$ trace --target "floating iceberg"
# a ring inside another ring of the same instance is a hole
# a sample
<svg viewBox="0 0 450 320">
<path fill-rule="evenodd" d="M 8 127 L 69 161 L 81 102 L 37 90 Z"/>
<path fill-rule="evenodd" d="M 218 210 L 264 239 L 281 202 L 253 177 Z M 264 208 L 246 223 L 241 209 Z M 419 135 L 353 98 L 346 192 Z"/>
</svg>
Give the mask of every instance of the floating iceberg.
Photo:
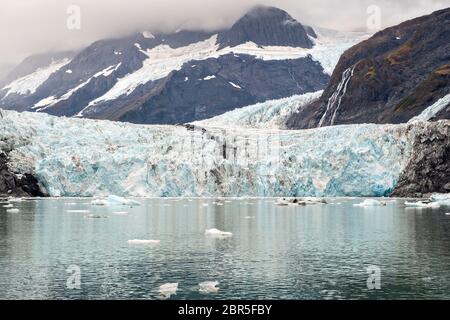
<svg viewBox="0 0 450 320">
<path fill-rule="evenodd" d="M 406 201 L 405 204 L 406 207 L 423 208 L 429 208 L 436 209 L 440 208 L 440 204 L 439 203 L 427 202 L 420 201 L 416 202 L 410 202 Z"/>
<path fill-rule="evenodd" d="M 128 206 L 132 207 L 135 206 L 139 206 L 142 204 L 139 202 L 134 200 L 112 195 L 111 195 L 106 199 L 97 199 L 92 201 L 90 205 L 97 206 Z"/>
<path fill-rule="evenodd" d="M 434 203 L 436 203 L 442 206 L 450 206 L 450 194 L 434 194 L 430 197 L 430 201 Z"/>
<path fill-rule="evenodd" d="M 165 298 L 169 298 L 173 295 L 176 295 L 176 293 L 178 289 L 178 283 L 167 283 L 160 286 L 158 292 Z"/>
<path fill-rule="evenodd" d="M 230 232 L 227 232 L 221 231 L 217 229 L 209 229 L 205 231 L 205 235 L 207 236 L 219 238 L 226 238 L 231 237 L 234 235 Z"/>
<path fill-rule="evenodd" d="M 213 282 L 203 282 L 199 284 L 199 292 L 203 294 L 217 293 L 219 290 L 219 288 L 217 287 L 219 284 L 219 282 L 215 281 Z"/>
<path fill-rule="evenodd" d="M 123 216 L 129 215 L 128 214 L 128 212 L 113 212 L 114 215 Z"/>
<path fill-rule="evenodd" d="M 372 207 L 381 206 L 385 206 L 387 205 L 386 202 L 384 202 L 372 199 L 367 199 L 361 203 L 358 204 L 354 204 L 354 206 L 359 207 Z"/>
<path fill-rule="evenodd" d="M 107 216 L 101 215 L 89 214 L 91 215 L 87 215 L 83 218 L 90 219 L 106 219 L 109 217 Z"/>
<path fill-rule="evenodd" d="M 306 197 L 304 198 L 295 198 L 285 199 L 287 198 L 279 199 L 275 203 L 279 206 L 301 206 L 312 205 L 323 204 L 327 204 L 327 201 L 319 198 Z"/>
</svg>

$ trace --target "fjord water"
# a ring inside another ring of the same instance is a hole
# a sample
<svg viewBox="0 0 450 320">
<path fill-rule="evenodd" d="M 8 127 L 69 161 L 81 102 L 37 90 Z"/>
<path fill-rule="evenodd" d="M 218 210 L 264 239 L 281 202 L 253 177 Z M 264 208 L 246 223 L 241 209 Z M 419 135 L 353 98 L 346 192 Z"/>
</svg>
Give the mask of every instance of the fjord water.
<svg viewBox="0 0 450 320">
<path fill-rule="evenodd" d="M 20 212 L 10 212 L 0 205 L 0 299 L 161 299 L 158 287 L 166 283 L 179 283 L 179 290 L 171 299 L 405 299 L 450 299 L 450 216 L 446 215 L 450 208 L 432 209 L 409 209 L 404 207 L 404 200 L 388 200 L 387 206 L 365 208 L 353 206 L 365 199 L 330 199 L 329 204 L 300 207 L 281 207 L 276 205 L 274 199 L 241 199 L 237 200 L 193 199 L 153 199 L 141 200 L 141 207 L 92 207 L 89 199 L 35 199 L 13 204 Z M 367 283 L 369 266 L 378 266 L 381 271 L 381 290 L 368 290 Z M 216 293 L 200 294 L 198 284 L 206 281 L 218 281 L 220 290 Z M 66 285 L 72 283 L 68 270 L 71 265 L 80 269 L 80 289 L 69 289 Z M 205 230 L 212 228 L 234 233 L 231 238 L 213 238 L 205 236 Z M 162 240 L 159 246 L 128 245 L 128 239 Z"/>
</svg>

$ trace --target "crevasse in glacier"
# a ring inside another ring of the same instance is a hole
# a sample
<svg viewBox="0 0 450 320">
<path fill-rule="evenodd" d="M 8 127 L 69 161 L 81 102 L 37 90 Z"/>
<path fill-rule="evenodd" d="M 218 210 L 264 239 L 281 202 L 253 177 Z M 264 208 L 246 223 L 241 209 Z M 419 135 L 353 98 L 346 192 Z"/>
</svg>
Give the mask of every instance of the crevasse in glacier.
<svg viewBox="0 0 450 320">
<path fill-rule="evenodd" d="M 9 153 L 11 169 L 18 173 L 33 172 L 51 196 L 101 196 L 112 194 L 123 196 L 234 196 L 379 196 L 388 195 L 395 185 L 410 156 L 413 140 L 407 125 L 363 125 L 341 126 L 300 131 L 241 129 L 187 128 L 180 126 L 144 126 L 93 120 L 58 118 L 42 114 L 3 111 L 0 128 L 3 139 L 0 143 L 0 149 Z"/>
</svg>

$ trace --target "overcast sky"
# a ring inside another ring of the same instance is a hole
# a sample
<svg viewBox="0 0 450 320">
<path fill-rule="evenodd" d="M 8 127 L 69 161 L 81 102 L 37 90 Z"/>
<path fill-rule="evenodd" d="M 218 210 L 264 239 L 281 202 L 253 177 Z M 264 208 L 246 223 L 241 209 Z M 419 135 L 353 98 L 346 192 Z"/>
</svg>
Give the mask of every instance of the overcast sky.
<svg viewBox="0 0 450 320">
<path fill-rule="evenodd" d="M 251 7 L 257 4 L 265 4 L 279 7 L 287 11 L 295 18 L 303 23 L 341 30 L 366 30 L 367 7 L 373 3 L 381 8 L 381 22 L 383 27 L 394 25 L 408 19 L 450 6 L 450 0 L 280 0 L 1 0 L 0 9 L 0 73 L 9 65 L 16 64 L 29 55 L 54 50 L 61 50 L 79 48 L 101 38 L 120 36 L 136 30 L 155 29 L 176 29 L 182 26 L 211 29 L 230 25 Z M 67 27 L 67 9 L 69 5 L 78 5 L 81 9 L 81 29 L 69 31 Z"/>
</svg>

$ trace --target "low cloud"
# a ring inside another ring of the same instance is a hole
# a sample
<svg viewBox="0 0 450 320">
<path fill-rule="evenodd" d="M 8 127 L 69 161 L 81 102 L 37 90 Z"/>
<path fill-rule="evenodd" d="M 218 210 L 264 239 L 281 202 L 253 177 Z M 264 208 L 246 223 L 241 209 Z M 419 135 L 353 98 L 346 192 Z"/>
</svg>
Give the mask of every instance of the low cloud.
<svg viewBox="0 0 450 320">
<path fill-rule="evenodd" d="M 121 36 L 139 30 L 174 30 L 181 27 L 199 29 L 213 29 L 222 28 L 230 25 L 251 7 L 258 4 L 277 6 L 287 11 L 295 18 L 303 23 L 341 30 L 366 30 L 367 11 L 368 5 L 378 5 L 381 10 L 381 26 L 384 28 L 421 15 L 450 6 L 450 0 L 345 0 L 341 1 L 333 0 L 232 0 L 228 1 L 218 0 L 59 0 L 2 0 L 0 15 L 0 49 L 2 53 L 0 60 L 0 71 L 6 65 L 14 64 L 31 54 L 49 51 L 79 48 L 101 38 Z M 71 5 L 77 5 L 81 10 L 81 30 L 71 30 L 67 29 L 67 8 Z"/>
</svg>

